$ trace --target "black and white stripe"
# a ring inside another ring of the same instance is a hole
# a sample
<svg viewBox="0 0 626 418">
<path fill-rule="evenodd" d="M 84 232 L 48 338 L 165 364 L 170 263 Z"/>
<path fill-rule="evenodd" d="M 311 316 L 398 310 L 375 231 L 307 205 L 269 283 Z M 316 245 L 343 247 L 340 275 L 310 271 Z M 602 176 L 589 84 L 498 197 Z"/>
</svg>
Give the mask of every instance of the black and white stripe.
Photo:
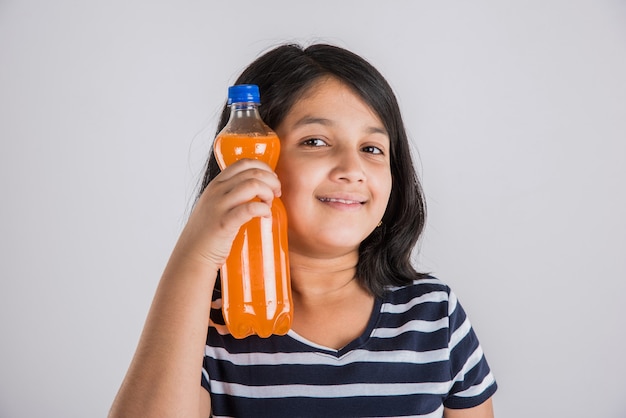
<svg viewBox="0 0 626 418">
<path fill-rule="evenodd" d="M 367 328 L 361 337 L 340 350 L 334 350 L 312 343 L 291 330 L 286 336 L 275 336 L 265 339 L 253 336 L 240 340 L 232 338 L 224 325 L 219 291 L 215 291 L 201 383 L 211 394 L 214 416 L 270 416 L 274 417 L 315 416 L 396 416 L 441 417 L 445 406 L 455 408 L 471 407 L 483 402 L 495 392 L 496 384 L 468 318 L 451 290 L 436 278 L 422 279 L 409 286 L 392 288 L 383 300 L 377 300 Z"/>
</svg>

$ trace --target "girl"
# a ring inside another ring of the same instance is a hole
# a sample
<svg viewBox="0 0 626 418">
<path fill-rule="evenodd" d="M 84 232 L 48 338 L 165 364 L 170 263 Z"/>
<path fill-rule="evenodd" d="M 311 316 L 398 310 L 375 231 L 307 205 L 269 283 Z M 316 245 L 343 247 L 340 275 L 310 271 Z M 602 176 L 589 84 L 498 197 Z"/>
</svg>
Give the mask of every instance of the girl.
<svg viewBox="0 0 626 418">
<path fill-rule="evenodd" d="M 338 47 L 316 44 L 305 49 L 287 44 L 262 55 L 244 71 L 235 84 L 257 84 L 261 92 L 261 117 L 281 137 L 281 155 L 275 172 L 257 160 L 241 160 L 220 172 L 212 152 L 196 205 L 168 263 L 156 294 L 134 358 L 109 416 L 285 416 L 362 416 L 493 417 L 491 398 L 497 387 L 473 330 L 454 294 L 438 279 L 416 272 L 411 263 L 411 253 L 424 226 L 424 200 L 410 156 L 409 145 L 395 96 L 381 74 L 359 56 Z M 293 328 L 284 336 L 233 338 L 224 327 L 218 274 L 239 227 L 255 216 L 269 216 L 272 199 L 280 195 L 289 217 L 289 251 L 294 308 Z M 226 124 L 230 112 L 225 107 L 217 132 Z"/>
</svg>

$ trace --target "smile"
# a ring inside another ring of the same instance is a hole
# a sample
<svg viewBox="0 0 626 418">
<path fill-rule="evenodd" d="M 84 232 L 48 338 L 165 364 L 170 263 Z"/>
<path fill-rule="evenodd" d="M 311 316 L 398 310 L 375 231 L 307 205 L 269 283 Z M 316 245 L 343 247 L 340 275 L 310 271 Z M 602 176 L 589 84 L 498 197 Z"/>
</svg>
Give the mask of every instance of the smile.
<svg viewBox="0 0 626 418">
<path fill-rule="evenodd" d="M 317 198 L 322 202 L 327 203 L 338 203 L 350 205 L 359 204 L 364 204 L 365 202 L 355 200 L 351 200 L 338 198 L 331 198 L 319 197 L 321 198 Z"/>
</svg>

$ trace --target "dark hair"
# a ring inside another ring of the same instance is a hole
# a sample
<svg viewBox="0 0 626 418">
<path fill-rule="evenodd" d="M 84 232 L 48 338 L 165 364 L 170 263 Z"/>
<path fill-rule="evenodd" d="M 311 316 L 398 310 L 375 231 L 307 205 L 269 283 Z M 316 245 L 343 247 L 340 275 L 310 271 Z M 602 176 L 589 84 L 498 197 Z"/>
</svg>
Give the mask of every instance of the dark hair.
<svg viewBox="0 0 626 418">
<path fill-rule="evenodd" d="M 382 121 L 390 138 L 390 156 L 392 180 L 392 188 L 389 202 L 380 227 L 376 228 L 360 245 L 356 276 L 361 284 L 376 296 L 382 295 L 388 286 L 407 284 L 423 276 L 414 269 L 411 260 L 412 251 L 424 227 L 425 215 L 425 201 L 413 164 L 408 140 L 397 101 L 391 88 L 382 75 L 363 58 L 347 50 L 331 45 L 317 44 L 304 48 L 298 45 L 288 44 L 273 49 L 258 58 L 244 70 L 235 84 L 255 84 L 259 86 L 262 104 L 260 111 L 262 118 L 272 129 L 276 129 L 293 105 L 314 82 L 326 77 L 334 77 L 353 89 L 374 111 Z M 199 197 L 208 184 L 220 171 L 214 156 L 211 152 L 198 196 Z M 230 113 L 225 105 L 217 130 L 218 134 L 226 124 Z"/>
</svg>

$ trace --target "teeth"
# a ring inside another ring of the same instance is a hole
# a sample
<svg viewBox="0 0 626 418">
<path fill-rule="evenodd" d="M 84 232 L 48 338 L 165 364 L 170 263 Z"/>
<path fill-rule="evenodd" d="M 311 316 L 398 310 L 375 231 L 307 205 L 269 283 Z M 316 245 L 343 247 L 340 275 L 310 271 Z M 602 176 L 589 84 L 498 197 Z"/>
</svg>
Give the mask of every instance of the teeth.
<svg viewBox="0 0 626 418">
<path fill-rule="evenodd" d="M 361 203 L 356 201 L 350 200 L 341 199 L 331 198 L 321 198 L 320 200 L 323 202 L 334 202 L 346 204 L 352 204 Z"/>
</svg>

